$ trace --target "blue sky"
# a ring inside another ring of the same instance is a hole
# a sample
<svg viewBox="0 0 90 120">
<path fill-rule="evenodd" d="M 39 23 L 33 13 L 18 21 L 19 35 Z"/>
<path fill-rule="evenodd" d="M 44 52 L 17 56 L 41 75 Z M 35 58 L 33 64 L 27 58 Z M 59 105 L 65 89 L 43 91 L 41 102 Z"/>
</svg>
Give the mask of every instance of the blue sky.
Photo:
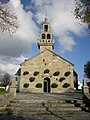
<svg viewBox="0 0 90 120">
<path fill-rule="evenodd" d="M 84 77 L 84 69 L 83 71 L 84 65 L 89 59 L 90 61 L 90 52 L 89 54 L 90 48 L 90 34 L 88 34 L 87 28 L 86 24 L 81 23 L 78 19 L 77 21 L 73 15 L 73 12 L 75 8 L 75 1 L 73 0 L 46 0 L 19 0 L 10 0 L 8 3 L 15 12 L 18 17 L 19 23 L 20 23 L 20 27 L 15 34 L 11 37 L 6 33 L 0 34 L 0 43 L 1 41 L 0 50 L 0 71 L 1 75 L 6 72 L 8 72 L 12 75 L 14 75 L 14 74 L 19 67 L 19 64 L 23 62 L 24 60 L 25 59 L 30 58 L 40 52 L 39 51 L 37 44 L 37 40 L 39 37 L 39 33 L 41 25 L 45 17 L 46 12 L 47 13 L 52 30 L 53 36 L 54 42 L 55 40 L 55 45 L 54 52 L 58 54 L 74 64 L 74 68 L 77 73 L 78 73 L 80 82 L 81 82 Z"/>
</svg>

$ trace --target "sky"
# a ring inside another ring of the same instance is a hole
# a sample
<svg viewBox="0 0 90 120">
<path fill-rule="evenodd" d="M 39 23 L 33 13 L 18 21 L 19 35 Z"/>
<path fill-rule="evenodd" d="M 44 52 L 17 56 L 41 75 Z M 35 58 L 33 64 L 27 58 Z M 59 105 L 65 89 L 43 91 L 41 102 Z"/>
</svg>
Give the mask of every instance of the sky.
<svg viewBox="0 0 90 120">
<path fill-rule="evenodd" d="M 42 23 L 45 19 L 45 15 L 47 14 L 52 30 L 54 42 L 55 42 L 55 47 L 53 51 L 62 57 L 74 64 L 74 68 L 76 72 L 77 72 L 79 77 L 79 81 L 82 82 L 82 79 L 85 79 L 84 74 L 84 64 L 86 64 L 86 62 L 90 60 L 90 34 L 89 34 L 87 29 L 87 25 L 83 23 L 79 20 L 75 18 L 74 13 L 75 8 L 76 4 L 75 5 L 75 0 L 0 0 L 1 3 L 2 1 L 6 4 L 14 11 L 18 18 L 19 26 L 19 27 L 16 32 L 11 36 L 7 33 L 0 33 L 0 76 L 4 76 L 2 75 L 7 72 L 12 76 L 14 76 L 14 75 L 20 66 L 20 65 L 24 60 L 32 57 L 40 52 L 37 45 L 37 39 L 39 38 L 39 34 Z"/>
</svg>

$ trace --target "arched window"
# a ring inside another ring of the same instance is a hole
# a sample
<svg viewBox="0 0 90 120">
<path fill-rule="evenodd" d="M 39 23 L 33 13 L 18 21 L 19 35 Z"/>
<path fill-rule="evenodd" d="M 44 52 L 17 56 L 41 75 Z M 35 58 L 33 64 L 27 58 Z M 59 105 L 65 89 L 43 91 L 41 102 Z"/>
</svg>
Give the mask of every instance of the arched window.
<svg viewBox="0 0 90 120">
<path fill-rule="evenodd" d="M 47 39 L 51 39 L 51 38 L 50 34 L 47 34 Z"/>
<path fill-rule="evenodd" d="M 47 32 L 48 30 L 48 25 L 44 25 L 44 31 Z"/>
<path fill-rule="evenodd" d="M 42 34 L 42 39 L 45 39 L 45 34 Z"/>
</svg>

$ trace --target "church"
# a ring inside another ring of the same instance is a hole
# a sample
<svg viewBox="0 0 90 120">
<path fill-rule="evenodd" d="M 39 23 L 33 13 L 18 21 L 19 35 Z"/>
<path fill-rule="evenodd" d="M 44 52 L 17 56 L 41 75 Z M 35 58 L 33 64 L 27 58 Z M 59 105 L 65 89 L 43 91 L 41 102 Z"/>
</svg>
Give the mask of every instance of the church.
<svg viewBox="0 0 90 120">
<path fill-rule="evenodd" d="M 25 60 L 22 64 L 21 62 L 20 67 L 16 73 L 15 76 L 17 84 L 17 92 L 22 92 L 39 93 L 56 93 L 67 92 L 74 91 L 74 89 L 78 89 L 78 76 L 76 72 L 74 70 L 74 66 L 72 63 L 65 59 L 53 52 L 54 46 L 54 41 L 52 37 L 52 32 L 51 27 L 48 20 L 48 17 L 46 16 L 41 28 L 40 33 L 39 39 L 37 41 L 38 48 L 40 49 L 40 53 L 35 56 L 32 58 Z"/>
</svg>

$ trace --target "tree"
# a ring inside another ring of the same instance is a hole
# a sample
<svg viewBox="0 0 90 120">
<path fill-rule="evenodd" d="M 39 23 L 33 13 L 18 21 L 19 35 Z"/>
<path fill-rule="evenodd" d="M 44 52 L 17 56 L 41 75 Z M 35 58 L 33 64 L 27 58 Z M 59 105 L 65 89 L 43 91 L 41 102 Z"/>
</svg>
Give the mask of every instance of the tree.
<svg viewBox="0 0 90 120">
<path fill-rule="evenodd" d="M 90 61 L 89 61 L 84 65 L 84 69 L 85 77 L 86 77 L 90 79 Z"/>
<path fill-rule="evenodd" d="M 1 32 L 8 31 L 10 34 L 15 32 L 17 30 L 18 26 L 18 21 L 17 17 L 13 11 L 12 13 L 12 11 L 8 5 L 9 4 L 4 4 L 0 3 L 0 30 Z"/>
<path fill-rule="evenodd" d="M 5 73 L 2 79 L 2 85 L 6 87 L 7 85 L 11 85 L 11 79 L 9 74 L 7 73 Z"/>
<path fill-rule="evenodd" d="M 90 31 L 90 0 L 75 0 L 76 2 L 75 14 L 76 18 L 81 19 L 81 21 L 87 23 L 89 29 Z"/>
</svg>

